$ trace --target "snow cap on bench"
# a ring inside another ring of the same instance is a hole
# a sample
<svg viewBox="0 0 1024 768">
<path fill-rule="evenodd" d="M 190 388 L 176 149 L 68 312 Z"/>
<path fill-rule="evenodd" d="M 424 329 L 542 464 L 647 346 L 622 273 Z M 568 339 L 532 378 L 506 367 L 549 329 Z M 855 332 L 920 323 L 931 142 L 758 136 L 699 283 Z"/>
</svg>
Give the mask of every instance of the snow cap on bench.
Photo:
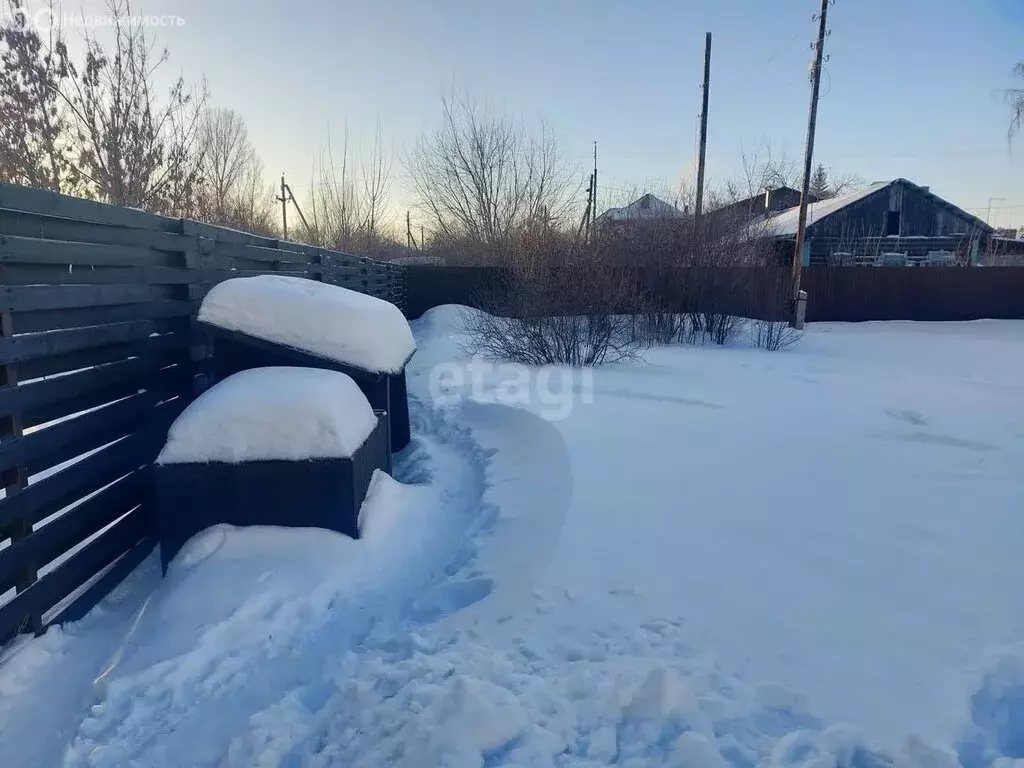
<svg viewBox="0 0 1024 768">
<path fill-rule="evenodd" d="M 291 347 L 317 356 L 377 373 L 399 373 L 416 348 L 409 325 L 399 309 L 389 302 L 338 286 L 298 277 L 275 275 L 262 276 L 229 279 L 214 286 L 203 300 L 198 315 L 200 321 L 222 328 Z"/>
<path fill-rule="evenodd" d="M 363 394 L 349 376 L 336 371 L 295 367 L 270 367 L 246 370 L 228 377 L 207 390 L 185 409 L 170 428 L 166 444 L 157 460 L 158 464 L 222 462 L 231 463 L 265 460 L 303 460 L 323 458 L 349 458 L 365 441 L 377 424 L 377 418 Z"/>
</svg>

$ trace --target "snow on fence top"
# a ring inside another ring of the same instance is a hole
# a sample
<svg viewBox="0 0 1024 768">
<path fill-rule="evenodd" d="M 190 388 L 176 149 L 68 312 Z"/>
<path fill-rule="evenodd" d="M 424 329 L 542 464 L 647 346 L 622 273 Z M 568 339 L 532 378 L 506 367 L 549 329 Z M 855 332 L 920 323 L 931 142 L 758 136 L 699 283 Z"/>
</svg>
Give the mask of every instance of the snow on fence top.
<svg viewBox="0 0 1024 768">
<path fill-rule="evenodd" d="M 287 346 L 341 363 L 375 372 L 398 373 L 416 348 L 409 325 L 399 309 L 391 303 L 341 287 L 303 278 L 275 275 L 229 279 L 214 286 L 203 300 L 198 316 L 199 321 Z"/>
<path fill-rule="evenodd" d="M 247 370 L 230 376 L 207 390 L 184 410 L 170 428 L 166 444 L 156 462 L 160 464 L 215 462 L 235 463 L 260 460 L 303 460 L 317 458 L 348 458 L 360 447 L 376 426 L 377 419 L 365 397 L 351 377 L 336 371 L 296 367 L 267 367 Z"/>
</svg>

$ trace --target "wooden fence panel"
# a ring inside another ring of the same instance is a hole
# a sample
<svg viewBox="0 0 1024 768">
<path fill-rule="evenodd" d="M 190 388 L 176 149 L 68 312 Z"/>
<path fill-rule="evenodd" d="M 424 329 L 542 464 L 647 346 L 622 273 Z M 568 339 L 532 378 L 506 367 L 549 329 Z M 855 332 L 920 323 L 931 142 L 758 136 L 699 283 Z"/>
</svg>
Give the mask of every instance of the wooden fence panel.
<svg viewBox="0 0 1024 768">
<path fill-rule="evenodd" d="M 983 319 L 1024 319 L 1024 267 L 928 267 L 912 268 L 890 267 L 812 267 L 803 271 L 802 285 L 808 294 L 808 322 L 887 320 L 949 321 Z"/>
<path fill-rule="evenodd" d="M 320 279 L 397 301 L 405 295 L 404 272 L 364 257 L 5 184 L 0 184 L 0 463 L 4 491 L 0 504 L 0 558 L 0 642 L 20 631 L 37 631 L 49 623 L 80 617 L 148 554 L 153 545 L 149 475 L 148 468 L 161 448 L 169 425 L 202 386 L 206 347 L 192 331 L 191 319 L 207 290 L 224 279 L 271 273 Z"/>
</svg>

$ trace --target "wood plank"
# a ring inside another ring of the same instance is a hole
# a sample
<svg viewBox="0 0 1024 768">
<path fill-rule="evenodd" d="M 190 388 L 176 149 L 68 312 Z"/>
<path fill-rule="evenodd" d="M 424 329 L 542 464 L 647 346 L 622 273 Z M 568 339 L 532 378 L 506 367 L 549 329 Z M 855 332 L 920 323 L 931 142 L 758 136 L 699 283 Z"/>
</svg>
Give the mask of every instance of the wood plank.
<svg viewBox="0 0 1024 768">
<path fill-rule="evenodd" d="M 139 267 L 144 266 L 174 266 L 180 263 L 180 254 L 131 246 L 27 238 L 0 234 L 0 264 L 20 264 Z"/>
<path fill-rule="evenodd" d="M 165 399 L 173 394 L 155 388 L 110 404 L 85 414 L 27 434 L 0 442 L 0 470 L 19 464 L 27 465 L 29 474 L 34 474 L 136 431 L 161 399 Z"/>
<path fill-rule="evenodd" d="M 0 388 L 0 415 L 18 412 L 26 415 L 39 413 L 49 408 L 62 408 L 66 402 L 98 392 L 105 392 L 114 387 L 127 385 L 134 386 L 159 374 L 160 370 L 173 365 L 187 362 L 187 357 L 180 352 L 144 358 L 127 359 L 53 378 Z"/>
<path fill-rule="evenodd" d="M 58 567 L 41 578 L 29 588 L 4 605 L 0 606 L 0 638 L 5 638 L 31 628 L 25 624 L 27 617 L 44 613 L 112 562 L 120 555 L 130 550 L 148 534 L 146 510 L 138 509 L 118 522 L 101 536 L 78 552 Z"/>
<path fill-rule="evenodd" d="M 111 267 L 62 267 L 55 265 L 18 265 L 0 264 L 0 283 L 7 285 L 106 285 L 115 284 L 126 285 L 149 284 L 184 285 L 191 283 L 222 280 L 236 275 L 228 271 L 198 270 L 170 267 L 143 267 L 133 268 Z"/>
<path fill-rule="evenodd" d="M 22 380 L 36 379 L 118 361 L 131 357 L 143 357 L 164 354 L 172 350 L 187 349 L 191 342 L 189 333 L 173 333 L 155 337 L 149 337 L 124 343 L 86 349 L 66 354 L 29 360 L 18 364 Z"/>
<path fill-rule="evenodd" d="M 144 470 L 139 470 L 118 480 L 112 485 L 47 524 L 37 528 L 27 537 L 0 551 L 0 593 L 14 579 L 18 571 L 28 567 L 41 568 L 122 515 L 143 503 L 148 492 L 150 479 Z"/>
<path fill-rule="evenodd" d="M 154 389 L 168 392 L 185 393 L 191 391 L 194 367 L 183 360 L 180 365 L 143 374 L 132 379 L 76 395 L 60 401 L 22 412 L 23 425 L 26 429 L 44 424 L 138 394 L 143 390 Z"/>
<path fill-rule="evenodd" d="M 201 239 L 199 243 L 199 251 L 202 256 L 211 255 L 229 259 L 243 259 L 265 263 L 272 262 L 308 264 L 313 260 L 308 254 L 301 251 L 282 248 L 258 246 L 260 245 Z"/>
<path fill-rule="evenodd" d="M 0 500 L 0 528 L 22 519 L 37 522 L 55 513 L 84 496 L 153 461 L 165 442 L 167 429 L 185 405 L 175 401 L 157 407 L 148 423 L 138 432 L 48 477 L 31 483 L 20 493 Z"/>
<path fill-rule="evenodd" d="M 188 219 L 181 220 L 183 234 L 193 237 L 224 242 L 229 242 L 254 245 L 276 249 L 279 243 L 277 239 L 253 234 L 237 230 L 230 229 Z"/>
<path fill-rule="evenodd" d="M 13 318 L 14 333 L 18 334 L 86 327 L 142 320 L 152 320 L 190 317 L 198 307 L 193 302 L 186 300 L 161 300 L 141 303 L 87 307 L 14 313 Z"/>
<path fill-rule="evenodd" d="M 188 332 L 188 320 L 145 320 L 64 330 L 59 330 L 21 335 L 0 339 L 0 365 L 71 353 L 77 351 L 148 338 L 155 334 Z"/>
<path fill-rule="evenodd" d="M 0 208 L 0 232 L 14 236 L 62 241 L 71 241 L 130 246 L 177 252 L 196 250 L 196 237 L 187 238 L 175 232 L 110 226 L 71 219 Z"/>
<path fill-rule="evenodd" d="M 115 226 L 168 231 L 181 230 L 179 221 L 136 209 L 68 196 L 46 190 L 5 183 L 0 183 L 0 208 L 29 212 Z"/>
<path fill-rule="evenodd" d="M 175 299 L 174 288 L 160 285 L 66 285 L 46 286 L 0 286 L 0 311 L 20 312 L 80 308 L 149 302 Z"/>
</svg>

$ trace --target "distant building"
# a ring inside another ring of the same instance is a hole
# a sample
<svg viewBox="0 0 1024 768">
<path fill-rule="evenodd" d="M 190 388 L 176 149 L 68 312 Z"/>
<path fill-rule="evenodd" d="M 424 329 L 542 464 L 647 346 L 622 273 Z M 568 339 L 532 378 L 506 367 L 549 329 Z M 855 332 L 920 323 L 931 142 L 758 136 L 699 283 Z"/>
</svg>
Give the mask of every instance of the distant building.
<svg viewBox="0 0 1024 768">
<path fill-rule="evenodd" d="M 872 266 L 977 265 L 988 248 L 993 229 L 988 224 L 953 204 L 930 192 L 929 188 L 911 183 L 904 178 L 890 181 L 874 182 L 866 187 L 835 198 L 812 203 L 808 206 L 806 239 L 803 254 L 803 265 Z M 774 214 L 770 213 L 753 222 L 747 230 L 751 237 L 770 238 L 775 241 L 780 261 L 786 262 L 792 257 L 800 209 L 796 206 Z"/>
<path fill-rule="evenodd" d="M 777 213 L 800 204 L 801 191 L 785 186 L 773 189 L 767 189 L 753 196 L 716 208 L 711 214 L 718 216 L 730 218 L 743 218 L 752 219 L 756 217 Z M 811 201 L 817 200 L 812 196 Z"/>
<path fill-rule="evenodd" d="M 990 240 L 989 247 L 984 260 L 985 265 L 998 266 L 1024 266 L 1024 226 L 1018 229 L 1008 228 L 998 229 Z"/>
<path fill-rule="evenodd" d="M 667 221 L 686 218 L 689 214 L 673 205 L 664 201 L 650 193 L 646 193 L 633 202 L 626 206 L 618 208 L 610 208 L 596 218 L 595 224 L 599 226 L 608 224 L 631 223 L 650 221 Z"/>
</svg>

